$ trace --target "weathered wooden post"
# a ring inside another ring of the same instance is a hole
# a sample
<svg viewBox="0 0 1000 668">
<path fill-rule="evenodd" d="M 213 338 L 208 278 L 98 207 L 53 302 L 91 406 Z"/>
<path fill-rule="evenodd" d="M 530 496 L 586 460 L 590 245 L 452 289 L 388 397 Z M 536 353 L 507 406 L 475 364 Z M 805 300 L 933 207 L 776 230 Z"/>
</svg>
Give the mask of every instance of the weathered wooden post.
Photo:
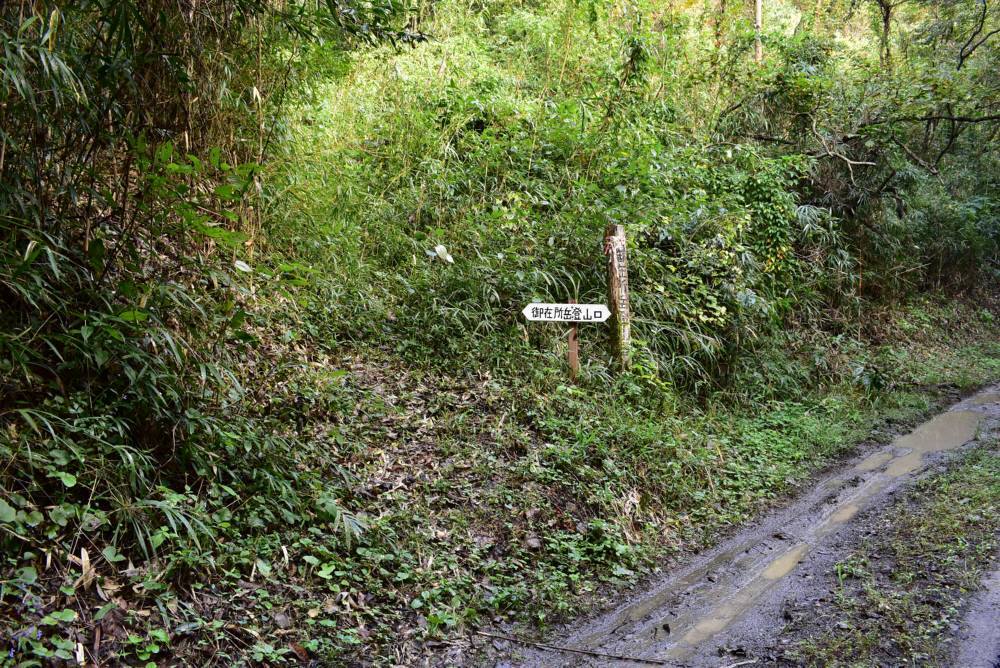
<svg viewBox="0 0 1000 668">
<path fill-rule="evenodd" d="M 626 242 L 624 226 L 612 224 L 606 228 L 604 250 L 608 258 L 608 289 L 612 319 L 614 354 L 622 370 L 628 369 L 630 353 L 630 312 Z"/>
<path fill-rule="evenodd" d="M 571 326 L 568 337 L 568 360 L 571 382 L 576 382 L 579 369 L 578 324 L 574 321 Z M 576 304 L 576 299 L 570 299 L 568 304 Z"/>
</svg>

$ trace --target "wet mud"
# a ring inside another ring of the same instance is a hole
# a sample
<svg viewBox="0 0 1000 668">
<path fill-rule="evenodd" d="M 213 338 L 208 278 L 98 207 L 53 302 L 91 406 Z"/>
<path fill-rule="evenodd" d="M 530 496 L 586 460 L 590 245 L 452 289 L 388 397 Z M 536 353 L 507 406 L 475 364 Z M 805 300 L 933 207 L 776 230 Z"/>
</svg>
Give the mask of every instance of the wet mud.
<svg viewBox="0 0 1000 668">
<path fill-rule="evenodd" d="M 597 653 L 648 659 L 674 666 L 720 666 L 746 655 L 746 647 L 764 646 L 781 630 L 783 601 L 806 592 L 853 545 L 857 537 L 850 535 L 852 520 L 860 513 L 875 510 L 929 467 L 975 441 L 983 431 L 995 431 L 1000 423 L 1000 392 L 995 386 L 960 402 L 887 445 L 851 462 L 816 484 L 809 493 L 662 579 L 652 588 L 600 616 L 576 626 L 569 626 L 550 643 Z M 571 666 L 638 666 L 651 664 L 545 650 L 511 648 L 510 654 L 496 665 L 534 667 Z"/>
<path fill-rule="evenodd" d="M 958 649 L 952 665 L 963 668 L 1000 668 L 1000 554 L 995 559 L 995 570 L 984 578 L 981 589 L 972 599 L 958 635 Z"/>
</svg>

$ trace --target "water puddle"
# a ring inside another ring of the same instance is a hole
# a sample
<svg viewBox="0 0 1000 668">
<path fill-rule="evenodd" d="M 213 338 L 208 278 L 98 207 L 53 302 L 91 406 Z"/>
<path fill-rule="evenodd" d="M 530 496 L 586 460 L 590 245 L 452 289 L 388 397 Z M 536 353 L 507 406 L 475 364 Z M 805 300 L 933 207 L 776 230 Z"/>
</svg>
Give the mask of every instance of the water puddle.
<svg viewBox="0 0 1000 668">
<path fill-rule="evenodd" d="M 866 458 L 855 467 L 855 470 L 859 472 L 868 472 L 879 469 L 893 459 L 895 455 L 890 451 L 886 450 L 871 455 Z"/>
<path fill-rule="evenodd" d="M 896 449 L 905 449 L 907 453 L 890 461 L 886 469 L 886 475 L 897 477 L 911 473 L 919 468 L 926 454 L 954 449 L 969 441 L 975 436 L 982 414 L 966 410 L 957 410 L 944 413 L 925 423 L 909 434 L 900 438 L 893 444 Z"/>
<path fill-rule="evenodd" d="M 997 403 L 1000 403 L 1000 392 L 985 392 L 970 399 L 968 403 L 974 406 L 980 406 Z"/>
<path fill-rule="evenodd" d="M 667 656 L 674 659 L 681 658 L 689 653 L 691 648 L 720 632 L 752 606 L 759 596 L 766 591 L 776 582 L 792 571 L 808 551 L 809 545 L 801 543 L 788 549 L 775 559 L 758 575 L 747 584 L 736 591 L 723 602 L 702 618 L 694 622 L 694 627 L 684 635 L 680 643 L 668 651 Z"/>
<path fill-rule="evenodd" d="M 854 503 L 852 503 L 839 508 L 829 519 L 829 523 L 832 525 L 842 524 L 848 521 L 854 517 L 860 509 L 858 505 Z"/>
</svg>

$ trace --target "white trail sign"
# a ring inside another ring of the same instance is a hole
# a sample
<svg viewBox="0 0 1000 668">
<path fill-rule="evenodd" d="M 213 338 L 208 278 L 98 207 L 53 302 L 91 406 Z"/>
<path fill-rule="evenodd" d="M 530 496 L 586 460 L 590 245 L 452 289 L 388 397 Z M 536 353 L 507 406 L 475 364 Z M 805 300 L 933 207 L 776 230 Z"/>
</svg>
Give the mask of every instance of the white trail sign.
<svg viewBox="0 0 1000 668">
<path fill-rule="evenodd" d="M 564 304 L 532 303 L 525 306 L 522 312 L 526 319 L 530 321 L 585 323 L 590 322 L 605 322 L 610 316 L 610 311 L 606 304 Z"/>
</svg>

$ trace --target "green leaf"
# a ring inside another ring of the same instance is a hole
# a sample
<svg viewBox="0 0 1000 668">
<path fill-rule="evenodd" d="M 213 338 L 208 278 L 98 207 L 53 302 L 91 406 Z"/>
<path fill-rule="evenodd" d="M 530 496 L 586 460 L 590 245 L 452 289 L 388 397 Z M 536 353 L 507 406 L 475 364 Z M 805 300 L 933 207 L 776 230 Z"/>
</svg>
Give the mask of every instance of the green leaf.
<svg viewBox="0 0 1000 668">
<path fill-rule="evenodd" d="M 103 619 L 113 609 L 117 607 L 117 604 L 113 602 L 104 605 L 100 609 L 93 617 L 94 621 L 99 621 Z"/>
<path fill-rule="evenodd" d="M 16 571 L 15 580 L 24 585 L 31 585 L 37 581 L 37 572 L 35 568 L 30 566 L 19 569 Z"/>
<path fill-rule="evenodd" d="M 65 527 L 68 523 L 68 521 L 76 515 L 76 508 L 71 504 L 61 504 L 60 506 L 56 506 L 49 510 L 49 516 L 53 523 L 61 527 Z"/>
<path fill-rule="evenodd" d="M 62 610 L 51 613 L 43 618 L 40 623 L 44 625 L 55 625 L 60 622 L 67 623 L 71 623 L 77 619 L 77 614 L 75 610 L 69 609 L 64 609 Z"/>
<path fill-rule="evenodd" d="M 90 266 L 96 272 L 102 272 L 104 265 L 104 260 L 106 252 L 104 244 L 101 239 L 93 239 L 87 252 Z"/>
<path fill-rule="evenodd" d="M 215 188 L 215 194 L 221 199 L 232 199 L 236 192 L 235 186 L 227 184 L 223 184 Z"/>
<path fill-rule="evenodd" d="M 56 472 L 49 475 L 58 478 L 62 482 L 65 487 L 70 488 L 74 487 L 77 482 L 77 479 L 74 475 L 67 472 Z"/>
<path fill-rule="evenodd" d="M 225 245 L 232 247 L 237 247 L 246 241 L 249 238 L 243 233 L 209 225 L 198 221 L 192 221 L 192 226 L 201 233 Z"/>
<path fill-rule="evenodd" d="M 233 329 L 237 329 L 243 325 L 247 318 L 248 314 L 243 310 L 239 308 L 233 315 L 229 323 L 229 327 Z"/>
<path fill-rule="evenodd" d="M 150 536 L 150 543 L 154 549 L 159 548 L 167 538 L 167 536 L 165 528 L 162 528 L 154 534 Z"/>
<path fill-rule="evenodd" d="M 172 159 L 174 151 L 173 143 L 167 142 L 158 147 L 156 154 L 157 161 L 163 163 L 167 163 Z"/>
<path fill-rule="evenodd" d="M 129 309 L 118 314 L 120 319 L 130 322 L 141 322 L 148 319 L 148 314 L 138 309 Z"/>
<path fill-rule="evenodd" d="M 0 499 L 0 522 L 12 523 L 16 517 L 16 513 L 15 509 L 2 499 Z"/>
<path fill-rule="evenodd" d="M 125 556 L 118 552 L 114 545 L 108 545 L 100 552 L 109 563 L 114 563 L 125 560 Z"/>
</svg>

